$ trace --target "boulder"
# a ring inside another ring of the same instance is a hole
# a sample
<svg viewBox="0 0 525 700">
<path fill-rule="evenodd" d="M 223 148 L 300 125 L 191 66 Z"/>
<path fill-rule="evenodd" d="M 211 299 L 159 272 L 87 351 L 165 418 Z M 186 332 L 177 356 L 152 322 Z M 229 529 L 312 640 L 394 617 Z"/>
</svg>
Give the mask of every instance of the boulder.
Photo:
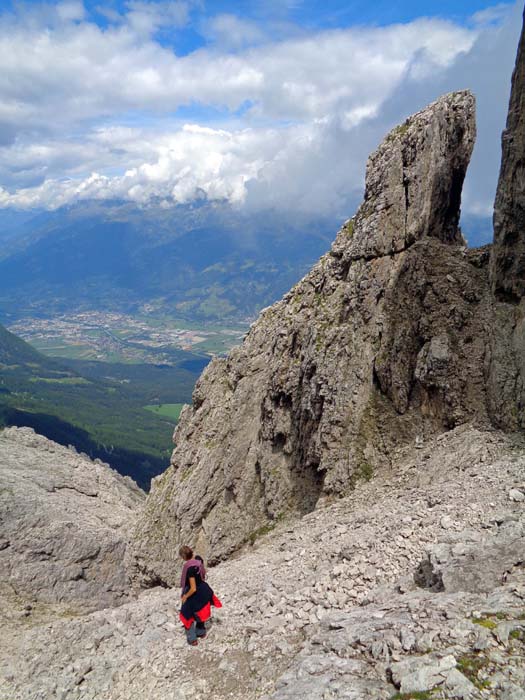
<svg viewBox="0 0 525 700">
<path fill-rule="evenodd" d="M 0 433 L 0 585 L 8 585 L 10 589 L 23 598 L 49 603 L 72 603 L 90 609 L 100 608 L 122 603 L 127 597 L 130 589 L 125 560 L 129 529 L 144 494 L 129 477 L 122 477 L 107 465 L 93 461 L 34 433 L 31 428 L 7 428 Z"/>
<path fill-rule="evenodd" d="M 515 568 L 521 567 L 525 561 L 525 523 L 510 521 L 501 525 L 495 533 L 490 533 L 480 541 L 472 542 L 457 542 L 453 544 L 442 543 L 433 546 L 422 561 L 415 574 L 415 581 L 419 586 L 437 591 L 482 593 L 490 591 L 502 584 Z"/>
</svg>

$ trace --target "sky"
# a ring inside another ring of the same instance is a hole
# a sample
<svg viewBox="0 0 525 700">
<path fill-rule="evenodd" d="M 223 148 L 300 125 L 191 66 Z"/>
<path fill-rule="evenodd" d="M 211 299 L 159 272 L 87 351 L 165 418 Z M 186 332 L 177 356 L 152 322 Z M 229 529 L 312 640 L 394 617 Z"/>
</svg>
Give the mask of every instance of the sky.
<svg viewBox="0 0 525 700">
<path fill-rule="evenodd" d="M 383 0 L 218 0 L 210 3 L 205 0 L 66 0 L 58 2 L 0 0 L 0 207 L 25 209 L 56 208 L 90 199 L 120 200 L 165 207 L 204 199 L 229 201 L 235 207 L 350 216 L 362 195 L 367 157 L 392 127 L 445 92 L 469 87 L 477 97 L 478 139 L 464 191 L 463 212 L 480 218 L 491 214 L 500 158 L 500 136 L 504 125 L 521 21 L 522 5 L 465 0 L 387 2 Z"/>
</svg>

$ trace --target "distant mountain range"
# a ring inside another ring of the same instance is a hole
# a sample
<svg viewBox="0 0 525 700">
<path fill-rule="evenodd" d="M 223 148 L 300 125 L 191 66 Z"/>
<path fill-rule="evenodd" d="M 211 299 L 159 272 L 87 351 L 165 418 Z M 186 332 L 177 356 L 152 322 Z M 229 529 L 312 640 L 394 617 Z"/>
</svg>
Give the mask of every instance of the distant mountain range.
<svg viewBox="0 0 525 700">
<path fill-rule="evenodd" d="M 0 211 L 0 315 L 4 322 L 23 315 L 45 315 L 90 309 L 135 312 L 143 310 L 198 321 L 229 321 L 251 318 L 261 308 L 273 302 L 301 277 L 311 264 L 329 247 L 340 221 L 325 218 L 287 218 L 272 212 L 256 215 L 238 211 L 225 204 L 195 204 L 168 209 L 157 207 L 141 209 L 132 204 L 119 202 L 105 203 L 90 202 L 52 212 L 40 212 L 31 216 L 22 212 Z"/>
<path fill-rule="evenodd" d="M 179 361 L 172 365 L 123 364 L 67 360 L 59 361 L 44 356 L 0 325 L 0 425 L 30 426 L 41 434 L 66 446 L 70 444 L 93 458 L 101 458 L 122 473 L 130 475 L 144 488 L 149 488 L 150 479 L 164 470 L 169 463 L 175 420 L 143 409 L 149 404 L 174 404 L 190 402 L 194 382 L 209 359 L 179 350 Z"/>
</svg>

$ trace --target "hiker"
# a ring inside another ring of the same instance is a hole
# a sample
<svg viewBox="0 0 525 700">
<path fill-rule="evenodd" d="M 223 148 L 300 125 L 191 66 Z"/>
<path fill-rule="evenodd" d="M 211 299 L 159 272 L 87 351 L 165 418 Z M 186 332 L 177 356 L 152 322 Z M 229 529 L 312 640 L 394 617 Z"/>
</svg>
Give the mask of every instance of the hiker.
<svg viewBox="0 0 525 700">
<path fill-rule="evenodd" d="M 186 630 L 187 643 L 195 647 L 198 643 L 198 638 L 203 639 L 206 635 L 205 622 L 211 617 L 211 604 L 219 608 L 223 606 L 205 580 L 206 572 L 202 558 L 194 558 L 193 551 L 189 546 L 181 546 L 178 553 L 184 561 L 181 577 L 181 608 L 179 617 Z"/>
</svg>

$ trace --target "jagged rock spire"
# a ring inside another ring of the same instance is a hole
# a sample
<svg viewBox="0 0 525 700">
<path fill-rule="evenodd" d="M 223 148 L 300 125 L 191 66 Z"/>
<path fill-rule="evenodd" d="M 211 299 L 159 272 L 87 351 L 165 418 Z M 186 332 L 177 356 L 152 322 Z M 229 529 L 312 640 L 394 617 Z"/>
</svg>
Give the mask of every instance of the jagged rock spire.
<svg viewBox="0 0 525 700">
<path fill-rule="evenodd" d="M 499 300 L 518 303 L 525 295 L 525 26 L 521 35 L 514 72 L 506 128 L 502 136 L 502 160 L 494 211 L 494 242 L 491 264 L 491 274 L 493 290 Z"/>
<path fill-rule="evenodd" d="M 466 90 L 443 96 L 426 108 L 410 117 L 401 125 L 394 128 L 368 160 L 364 201 L 356 214 L 353 239 L 345 255 L 348 259 L 371 258 L 400 252 L 422 237 L 433 237 L 447 243 L 464 242 L 458 228 L 462 186 L 475 141 L 475 99 L 470 91 Z"/>
</svg>

